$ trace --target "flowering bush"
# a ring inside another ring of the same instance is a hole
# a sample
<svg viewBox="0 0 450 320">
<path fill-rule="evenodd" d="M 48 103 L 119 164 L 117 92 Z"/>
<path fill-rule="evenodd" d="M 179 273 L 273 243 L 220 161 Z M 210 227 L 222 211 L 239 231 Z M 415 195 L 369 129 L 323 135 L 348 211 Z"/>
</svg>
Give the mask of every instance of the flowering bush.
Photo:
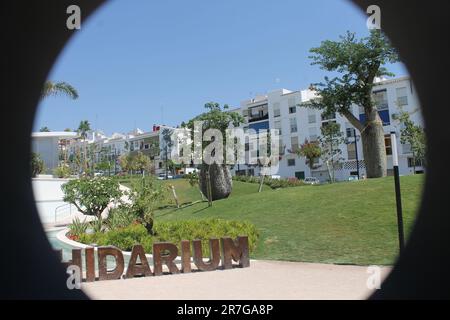
<svg viewBox="0 0 450 320">
<path fill-rule="evenodd" d="M 86 215 L 95 216 L 100 219 L 102 213 L 111 202 L 119 202 L 123 192 L 120 190 L 118 180 L 105 177 L 96 177 L 92 178 L 88 177 L 83 177 L 83 178 L 71 180 L 61 186 L 64 196 L 63 201 L 73 204 L 81 213 Z"/>
</svg>

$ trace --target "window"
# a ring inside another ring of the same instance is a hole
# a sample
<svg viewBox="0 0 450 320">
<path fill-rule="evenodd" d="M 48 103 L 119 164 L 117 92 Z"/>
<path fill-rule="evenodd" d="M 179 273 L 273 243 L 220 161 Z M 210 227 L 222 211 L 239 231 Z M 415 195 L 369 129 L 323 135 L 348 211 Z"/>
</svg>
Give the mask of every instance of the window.
<svg viewBox="0 0 450 320">
<path fill-rule="evenodd" d="M 298 150 L 299 146 L 299 139 L 296 135 L 295 137 L 291 137 L 291 152 L 296 152 Z"/>
<path fill-rule="evenodd" d="M 250 149 L 250 143 L 245 143 L 245 151 L 249 151 Z"/>
<path fill-rule="evenodd" d="M 294 106 L 290 107 L 289 108 L 289 114 L 293 114 L 296 113 L 296 107 Z"/>
<path fill-rule="evenodd" d="M 308 122 L 309 124 L 316 123 L 316 114 L 309 114 L 308 117 Z"/>
<path fill-rule="evenodd" d="M 303 171 L 298 171 L 300 172 L 295 172 L 295 177 L 300 180 L 304 180 L 305 178 L 305 172 Z"/>
<path fill-rule="evenodd" d="M 414 159 L 412 157 L 408 157 L 408 167 L 410 168 L 423 166 L 423 162 L 419 159 L 415 159 L 415 163 L 414 164 Z"/>
<path fill-rule="evenodd" d="M 398 88 L 396 89 L 397 103 L 398 106 L 403 106 L 408 105 L 407 87 L 403 87 L 402 88 Z"/>
<path fill-rule="evenodd" d="M 356 159 L 356 147 L 354 143 L 352 143 L 347 145 L 347 152 L 348 160 L 352 160 Z"/>
<path fill-rule="evenodd" d="M 281 121 L 279 120 L 277 121 L 275 121 L 274 124 L 274 129 L 280 130 L 279 131 L 279 135 L 282 135 L 281 125 Z"/>
<path fill-rule="evenodd" d="M 389 135 L 385 135 L 385 144 L 386 154 L 388 155 L 392 155 L 392 151 L 391 136 Z"/>
<path fill-rule="evenodd" d="M 336 118 L 336 113 L 332 112 L 333 113 L 324 113 L 326 112 L 322 113 L 321 117 L 322 121 L 324 121 L 334 119 Z"/>
<path fill-rule="evenodd" d="M 356 134 L 356 130 L 353 128 L 346 128 L 346 137 L 349 138 L 354 138 Z"/>
<path fill-rule="evenodd" d="M 273 109 L 274 117 L 280 117 L 281 113 L 280 111 L 280 107 L 279 103 L 274 103 L 273 105 Z"/>
<path fill-rule="evenodd" d="M 144 147 L 144 149 L 149 149 L 149 144 L 145 144 Z"/>
<path fill-rule="evenodd" d="M 316 141 L 318 140 L 318 136 L 317 129 L 316 127 L 311 127 L 308 129 L 309 133 L 309 141 Z"/>
<path fill-rule="evenodd" d="M 377 106 L 378 111 L 385 110 L 389 109 L 388 108 L 387 92 L 386 89 L 378 91 L 374 92 L 373 93 L 373 97 L 376 108 Z"/>
<path fill-rule="evenodd" d="M 295 159 L 287 159 L 287 165 L 290 166 L 295 166 Z"/>
<path fill-rule="evenodd" d="M 296 118 L 291 118 L 290 121 L 290 129 L 291 133 L 296 133 L 297 131 L 297 125 Z"/>
</svg>

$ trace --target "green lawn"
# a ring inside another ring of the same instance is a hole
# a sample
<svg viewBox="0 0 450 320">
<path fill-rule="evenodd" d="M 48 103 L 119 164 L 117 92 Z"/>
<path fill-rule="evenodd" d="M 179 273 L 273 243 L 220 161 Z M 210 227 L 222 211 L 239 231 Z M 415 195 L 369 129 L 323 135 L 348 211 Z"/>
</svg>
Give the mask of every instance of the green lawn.
<svg viewBox="0 0 450 320">
<path fill-rule="evenodd" d="M 160 210 L 156 213 L 156 220 L 172 220 L 199 219 L 213 217 L 236 220 L 246 220 L 255 224 L 260 232 L 259 244 L 252 258 L 296 261 L 366 265 L 373 264 L 388 265 L 394 262 L 398 249 L 394 182 L 392 177 L 319 186 L 306 186 L 274 190 L 265 187 L 262 193 L 257 193 L 258 185 L 234 181 L 233 194 L 227 199 L 214 202 L 212 207 L 208 207 L 206 202 L 190 203 L 200 200 L 198 189 L 190 187 L 188 181 L 183 179 L 166 181 L 164 183 L 174 184 L 181 203 L 186 203 L 181 209 L 168 208 Z M 410 229 L 419 203 L 423 176 L 419 175 L 401 178 L 403 204 L 406 232 Z"/>
</svg>

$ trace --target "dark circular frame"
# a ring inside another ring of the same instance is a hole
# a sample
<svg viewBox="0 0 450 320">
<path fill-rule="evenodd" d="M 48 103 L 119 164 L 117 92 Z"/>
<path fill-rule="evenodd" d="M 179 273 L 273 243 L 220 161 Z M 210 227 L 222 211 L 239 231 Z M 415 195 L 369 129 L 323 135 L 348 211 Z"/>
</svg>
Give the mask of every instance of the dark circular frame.
<svg viewBox="0 0 450 320">
<path fill-rule="evenodd" d="M 86 18 L 102 4 L 104 0 L 50 0 L 32 1 L 17 0 L 1 2 L 2 43 L 5 56 L 1 61 L 3 78 L 1 115 L 4 123 L 1 129 L 6 142 L 6 156 L 0 157 L 1 165 L 4 169 L 1 202 L 0 240 L 2 260 L 0 270 L 0 298 L 13 299 L 27 298 L 52 299 L 84 299 L 88 298 L 81 290 L 67 290 L 65 271 L 47 240 L 37 213 L 34 201 L 29 170 L 31 132 L 42 85 L 60 52 L 74 32 L 65 28 L 67 16 L 66 9 L 71 4 L 78 4 L 82 11 L 82 20 Z M 450 278 L 446 274 L 450 268 L 450 231 L 449 188 L 445 185 L 450 179 L 446 153 L 450 146 L 450 135 L 447 130 L 450 113 L 446 91 L 449 87 L 449 39 L 450 21 L 447 1 L 432 0 L 428 1 L 386 0 L 376 1 L 352 0 L 364 13 L 369 5 L 376 4 L 381 8 L 382 27 L 398 50 L 413 79 L 418 92 L 427 131 L 428 165 L 420 210 L 405 251 L 379 290 L 372 295 L 372 299 L 439 298 L 450 298 Z"/>
</svg>

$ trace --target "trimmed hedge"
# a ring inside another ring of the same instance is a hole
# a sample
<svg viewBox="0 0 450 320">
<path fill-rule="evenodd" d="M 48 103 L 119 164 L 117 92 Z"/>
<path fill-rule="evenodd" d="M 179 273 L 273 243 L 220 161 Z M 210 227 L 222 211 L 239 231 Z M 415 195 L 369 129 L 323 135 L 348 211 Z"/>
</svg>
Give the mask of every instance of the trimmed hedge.
<svg viewBox="0 0 450 320">
<path fill-rule="evenodd" d="M 198 239 L 202 240 L 202 250 L 205 257 L 209 256 L 209 239 L 213 238 L 230 237 L 234 239 L 241 235 L 248 235 L 249 245 L 249 251 L 252 252 L 256 249 L 256 245 L 259 235 L 255 226 L 248 222 L 233 221 L 220 219 L 203 219 L 199 220 L 174 221 L 164 222 L 156 222 L 154 226 L 155 235 L 149 235 L 145 227 L 140 224 L 133 224 L 124 228 L 90 234 L 84 234 L 79 237 L 79 241 L 86 244 L 95 244 L 100 246 L 113 245 L 125 251 L 130 251 L 135 244 L 142 244 L 146 253 L 152 253 L 152 246 L 154 242 L 171 242 L 178 246 L 179 255 L 181 251 L 180 244 L 181 240 L 193 240 Z"/>
<path fill-rule="evenodd" d="M 285 179 L 285 178 L 276 179 L 269 177 L 265 177 L 264 181 L 264 185 L 266 185 L 273 189 L 292 187 L 296 187 L 305 185 L 304 182 L 294 177 L 295 178 L 289 178 Z M 238 181 L 250 183 L 260 183 L 260 177 L 252 176 L 246 176 L 242 175 L 244 176 L 233 176 L 233 180 Z"/>
</svg>

